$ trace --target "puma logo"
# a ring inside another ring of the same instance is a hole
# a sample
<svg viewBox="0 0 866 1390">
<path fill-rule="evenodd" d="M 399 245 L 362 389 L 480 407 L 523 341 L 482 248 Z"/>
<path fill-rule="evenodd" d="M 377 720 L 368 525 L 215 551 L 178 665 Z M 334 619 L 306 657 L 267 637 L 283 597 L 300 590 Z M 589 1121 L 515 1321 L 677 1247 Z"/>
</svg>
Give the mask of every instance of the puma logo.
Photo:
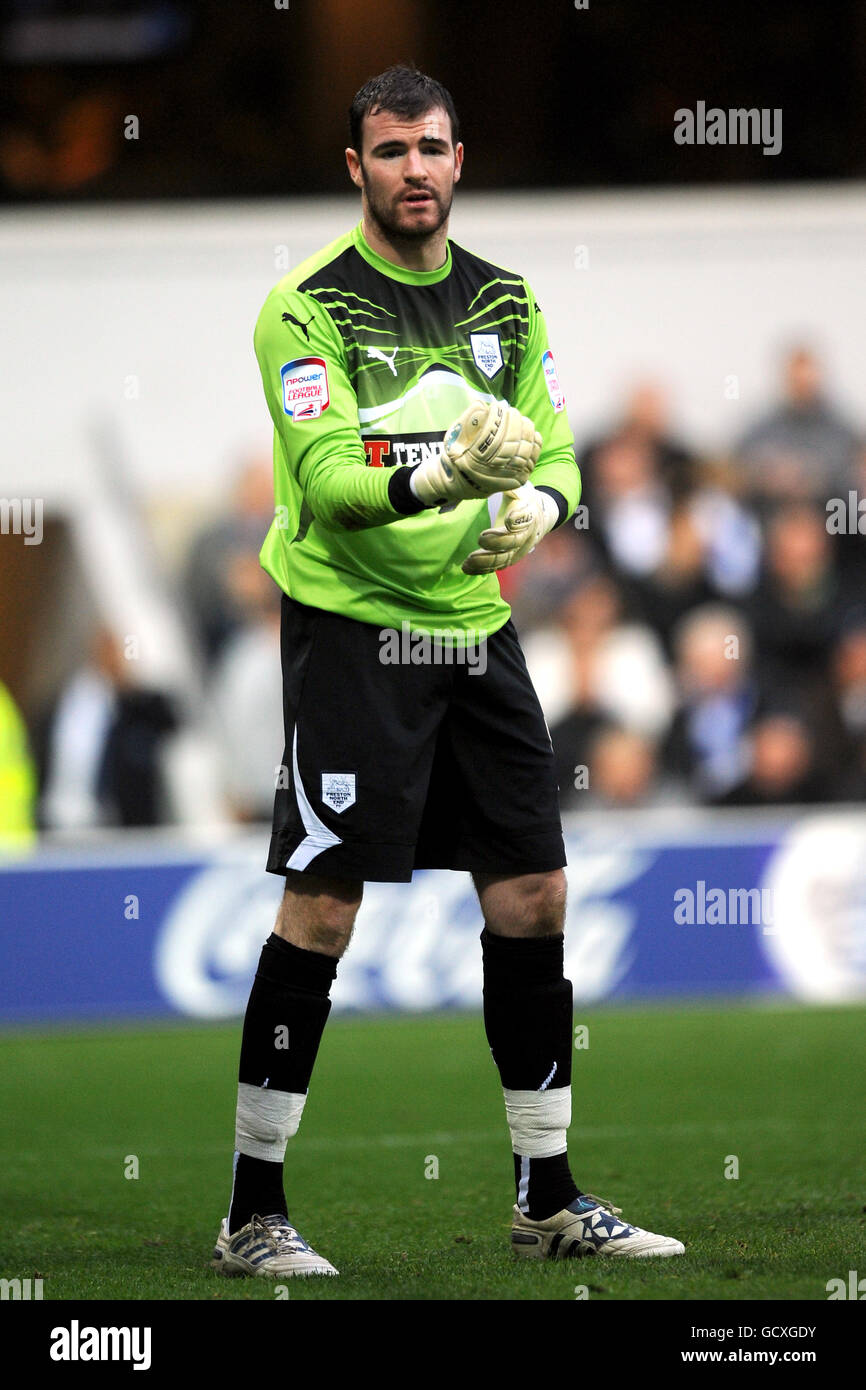
<svg viewBox="0 0 866 1390">
<path fill-rule="evenodd" d="M 380 360 L 386 363 L 395 377 L 398 375 L 395 363 L 396 356 L 400 346 L 394 348 L 393 352 L 390 358 L 380 349 L 369 345 L 366 350 L 368 357 Z"/>
<path fill-rule="evenodd" d="M 314 315 L 311 315 L 309 319 L 305 322 L 301 321 L 289 312 L 283 312 L 282 317 L 283 323 L 290 322 L 302 330 L 306 340 L 309 341 L 308 325 L 313 321 Z"/>
</svg>

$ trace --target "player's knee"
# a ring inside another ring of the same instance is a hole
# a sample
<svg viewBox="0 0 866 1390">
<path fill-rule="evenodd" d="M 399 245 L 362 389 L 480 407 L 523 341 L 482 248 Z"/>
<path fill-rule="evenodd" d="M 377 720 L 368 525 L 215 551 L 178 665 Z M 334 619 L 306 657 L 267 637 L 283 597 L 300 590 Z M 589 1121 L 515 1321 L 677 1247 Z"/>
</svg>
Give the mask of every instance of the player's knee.
<svg viewBox="0 0 866 1390">
<path fill-rule="evenodd" d="M 327 905 L 321 904 L 318 912 L 294 917 L 282 913 L 274 927 L 275 933 L 299 948 L 331 956 L 338 959 L 343 955 L 351 939 L 356 909 L 350 913 L 343 909 L 335 911 Z"/>
<path fill-rule="evenodd" d="M 511 936 L 540 937 L 556 935 L 563 930 L 566 898 L 566 880 L 562 869 L 547 873 L 524 875 L 499 881 L 482 888 L 482 901 L 486 921 L 492 931 Z"/>
<path fill-rule="evenodd" d="M 350 940 L 354 923 L 354 912 L 350 915 L 343 913 L 332 915 L 325 912 L 320 920 L 306 923 L 307 948 L 323 954 L 339 957 L 345 952 Z"/>
<path fill-rule="evenodd" d="M 311 910 L 307 923 L 310 934 L 319 944 L 313 948 L 333 956 L 342 955 L 349 943 L 361 900 L 362 885 L 357 885 L 357 892 L 353 891 L 353 885 L 341 885 L 336 892 L 330 889 L 319 894 L 311 905 Z"/>
<path fill-rule="evenodd" d="M 297 873 L 287 878 L 286 887 L 274 930 L 278 934 L 301 948 L 340 958 L 348 945 L 363 894 L 363 882 L 333 880 Z"/>
<path fill-rule="evenodd" d="M 564 924 L 566 893 L 566 880 L 563 870 L 557 870 L 549 873 L 533 876 L 536 881 L 527 889 L 530 901 L 528 916 L 534 925 L 534 934 L 540 936 L 555 935 L 563 930 Z"/>
</svg>

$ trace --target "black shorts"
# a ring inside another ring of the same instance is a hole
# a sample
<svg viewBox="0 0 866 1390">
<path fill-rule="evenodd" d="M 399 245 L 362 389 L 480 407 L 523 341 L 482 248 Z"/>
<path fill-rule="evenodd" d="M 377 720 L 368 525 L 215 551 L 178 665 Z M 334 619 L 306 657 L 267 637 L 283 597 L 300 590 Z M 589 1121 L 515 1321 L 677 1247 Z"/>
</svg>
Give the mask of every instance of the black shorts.
<svg viewBox="0 0 866 1390">
<path fill-rule="evenodd" d="M 283 875 L 289 870 L 367 881 L 410 881 L 414 868 L 444 868 L 496 874 L 543 873 L 566 865 L 553 756 L 547 727 L 511 621 L 461 659 L 443 650 L 439 664 L 384 664 L 382 628 L 304 605 L 283 596 L 281 640 L 286 748 L 277 784 L 268 871 Z"/>
</svg>

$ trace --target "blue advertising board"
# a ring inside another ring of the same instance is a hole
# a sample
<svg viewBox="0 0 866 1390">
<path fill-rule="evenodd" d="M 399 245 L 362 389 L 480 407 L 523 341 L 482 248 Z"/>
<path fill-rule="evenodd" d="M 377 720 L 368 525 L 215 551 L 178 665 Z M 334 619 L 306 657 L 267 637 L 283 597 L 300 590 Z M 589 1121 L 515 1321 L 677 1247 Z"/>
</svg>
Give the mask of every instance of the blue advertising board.
<svg viewBox="0 0 866 1390">
<path fill-rule="evenodd" d="M 866 815 L 850 811 L 817 812 L 798 819 L 691 814 L 687 817 L 579 817 L 566 823 L 569 886 L 565 962 L 577 1001 L 781 995 L 824 1002 L 866 998 Z M 44 850 L 0 868 L 0 1022 L 173 1017 L 219 1020 L 242 1014 L 262 942 L 272 928 L 283 881 L 262 871 L 264 831 L 207 853 L 167 848 L 164 837 L 121 839 L 98 851 Z M 367 884 L 351 948 L 341 963 L 333 995 L 335 1010 L 418 1010 L 479 1007 L 481 997 L 480 912 L 468 874 L 419 870 L 411 884 Z"/>
</svg>

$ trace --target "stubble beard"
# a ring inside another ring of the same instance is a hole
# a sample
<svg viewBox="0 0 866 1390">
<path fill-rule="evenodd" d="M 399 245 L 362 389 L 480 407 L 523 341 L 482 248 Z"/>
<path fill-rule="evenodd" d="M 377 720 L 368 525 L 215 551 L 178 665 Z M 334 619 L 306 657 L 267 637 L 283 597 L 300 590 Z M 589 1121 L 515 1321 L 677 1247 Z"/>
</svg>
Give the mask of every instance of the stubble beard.
<svg viewBox="0 0 866 1390">
<path fill-rule="evenodd" d="M 363 187 L 370 216 L 383 236 L 394 243 L 404 243 L 416 245 L 420 242 L 434 237 L 448 220 L 453 200 L 453 190 L 445 205 L 436 190 L 426 189 L 438 209 L 438 217 L 434 226 L 420 227 L 406 227 L 397 220 L 397 216 L 392 204 L 374 194 L 362 164 Z"/>
</svg>

